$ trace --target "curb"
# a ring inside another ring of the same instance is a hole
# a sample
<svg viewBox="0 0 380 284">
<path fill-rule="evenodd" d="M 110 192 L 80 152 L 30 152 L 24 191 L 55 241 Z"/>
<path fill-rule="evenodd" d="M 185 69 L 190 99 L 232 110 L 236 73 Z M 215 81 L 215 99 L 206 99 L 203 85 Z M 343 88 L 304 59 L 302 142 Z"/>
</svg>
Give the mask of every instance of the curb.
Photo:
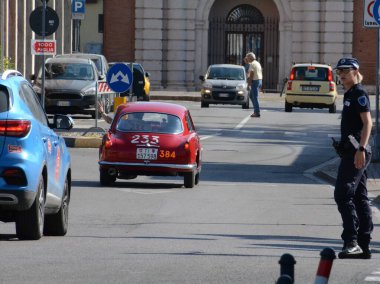
<svg viewBox="0 0 380 284">
<path fill-rule="evenodd" d="M 102 138 L 84 137 L 63 137 L 65 141 L 67 147 L 72 148 L 99 148 L 102 142 Z"/>
</svg>

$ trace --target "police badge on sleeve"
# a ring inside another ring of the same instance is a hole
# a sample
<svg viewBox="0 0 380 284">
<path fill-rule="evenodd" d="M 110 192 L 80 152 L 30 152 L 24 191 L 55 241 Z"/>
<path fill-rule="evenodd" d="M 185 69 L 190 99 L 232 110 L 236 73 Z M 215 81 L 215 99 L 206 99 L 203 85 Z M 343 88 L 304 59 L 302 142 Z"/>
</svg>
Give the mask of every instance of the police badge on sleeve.
<svg viewBox="0 0 380 284">
<path fill-rule="evenodd" d="M 366 106 L 367 104 L 367 99 L 365 95 L 361 96 L 358 98 L 358 103 L 362 106 Z"/>
</svg>

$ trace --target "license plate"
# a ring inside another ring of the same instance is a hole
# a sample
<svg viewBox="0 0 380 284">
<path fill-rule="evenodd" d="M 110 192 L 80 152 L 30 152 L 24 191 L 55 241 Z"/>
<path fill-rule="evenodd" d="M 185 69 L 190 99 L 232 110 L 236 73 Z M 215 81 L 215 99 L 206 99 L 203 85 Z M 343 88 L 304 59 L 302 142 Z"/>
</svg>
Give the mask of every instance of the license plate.
<svg viewBox="0 0 380 284">
<path fill-rule="evenodd" d="M 229 96 L 229 94 L 227 93 L 219 93 L 219 97 L 224 98 L 230 97 Z"/>
<path fill-rule="evenodd" d="M 57 106 L 70 106 L 70 102 L 68 101 L 58 101 L 57 104 Z"/>
<path fill-rule="evenodd" d="M 157 157 L 158 149 L 152 148 L 137 148 L 136 153 L 136 159 L 149 160 L 157 160 Z"/>
<path fill-rule="evenodd" d="M 321 86 L 300 86 L 302 87 L 302 91 L 314 91 L 318 92 L 320 87 Z"/>
</svg>

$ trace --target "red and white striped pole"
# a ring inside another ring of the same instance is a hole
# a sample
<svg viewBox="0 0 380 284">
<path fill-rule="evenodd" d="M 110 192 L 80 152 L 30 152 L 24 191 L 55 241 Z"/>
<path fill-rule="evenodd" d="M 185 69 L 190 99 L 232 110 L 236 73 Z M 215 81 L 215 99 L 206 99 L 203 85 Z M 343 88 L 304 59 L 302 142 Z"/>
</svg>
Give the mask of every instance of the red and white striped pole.
<svg viewBox="0 0 380 284">
<path fill-rule="evenodd" d="M 333 262 L 333 261 L 336 257 L 335 252 L 332 248 L 325 248 L 320 252 L 321 257 L 314 284 L 327 284 L 330 274 Z"/>
</svg>

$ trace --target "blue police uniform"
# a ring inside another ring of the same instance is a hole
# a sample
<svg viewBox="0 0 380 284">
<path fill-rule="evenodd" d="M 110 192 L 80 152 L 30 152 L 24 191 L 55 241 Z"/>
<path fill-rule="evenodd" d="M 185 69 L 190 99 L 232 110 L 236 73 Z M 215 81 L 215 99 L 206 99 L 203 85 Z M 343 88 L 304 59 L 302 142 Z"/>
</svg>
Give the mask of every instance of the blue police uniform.
<svg viewBox="0 0 380 284">
<path fill-rule="evenodd" d="M 370 112 L 370 103 L 368 94 L 363 88 L 361 84 L 356 84 L 344 93 L 343 107 L 341 123 L 341 143 L 343 150 L 339 167 L 337 177 L 334 193 L 334 198 L 336 202 L 343 221 L 343 231 L 341 235 L 345 245 L 355 242 L 367 253 L 365 259 L 370 257 L 369 245 L 371 238 L 371 234 L 373 230 L 372 215 L 367 194 L 367 173 L 366 169 L 371 159 L 371 150 L 369 145 L 365 148 L 366 156 L 366 161 L 365 166 L 361 169 L 357 169 L 354 164 L 354 157 L 357 150 L 352 144 L 347 136 L 353 135 L 358 142 L 360 139 L 363 124 L 359 113 Z"/>
</svg>

